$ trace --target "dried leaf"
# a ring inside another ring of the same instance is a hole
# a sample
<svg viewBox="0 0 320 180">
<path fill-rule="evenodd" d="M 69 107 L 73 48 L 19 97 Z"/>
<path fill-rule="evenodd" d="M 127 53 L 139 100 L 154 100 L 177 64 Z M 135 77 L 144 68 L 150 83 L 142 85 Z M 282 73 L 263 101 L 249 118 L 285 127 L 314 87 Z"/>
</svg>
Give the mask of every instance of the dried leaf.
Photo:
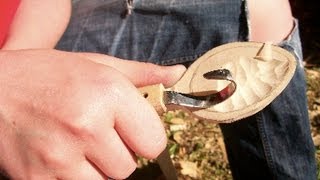
<svg viewBox="0 0 320 180">
<path fill-rule="evenodd" d="M 197 178 L 198 177 L 198 173 L 199 171 L 196 163 L 187 161 L 180 161 L 181 169 L 182 167 L 181 172 L 184 176 L 185 175 L 189 176 L 193 178 Z"/>
<path fill-rule="evenodd" d="M 186 124 L 179 124 L 175 125 L 170 125 L 169 129 L 170 127 L 170 131 L 181 131 L 187 129 L 187 128 Z"/>
<path fill-rule="evenodd" d="M 179 132 L 175 132 L 173 136 L 173 138 L 177 143 L 182 144 L 183 142 L 183 141 L 182 137 L 181 137 L 183 133 L 180 131 Z"/>
<path fill-rule="evenodd" d="M 313 137 L 313 141 L 315 146 L 320 146 L 320 135 L 315 135 L 317 136 Z"/>
<path fill-rule="evenodd" d="M 172 124 L 186 124 L 184 120 L 180 118 L 172 118 L 170 122 Z"/>
<path fill-rule="evenodd" d="M 309 70 L 306 70 L 308 76 L 313 79 L 320 78 L 320 72 L 315 70 L 307 69 Z"/>
</svg>

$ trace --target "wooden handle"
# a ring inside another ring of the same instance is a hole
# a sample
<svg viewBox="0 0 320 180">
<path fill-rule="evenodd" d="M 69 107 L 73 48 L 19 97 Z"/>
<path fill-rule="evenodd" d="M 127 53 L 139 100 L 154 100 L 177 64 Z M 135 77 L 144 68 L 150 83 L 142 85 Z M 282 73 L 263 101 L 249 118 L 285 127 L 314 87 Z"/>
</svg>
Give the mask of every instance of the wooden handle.
<svg viewBox="0 0 320 180">
<path fill-rule="evenodd" d="M 154 84 L 156 85 L 152 85 L 139 88 L 140 93 L 144 96 L 143 97 L 147 99 L 150 103 L 156 110 L 159 115 L 163 114 L 167 109 L 164 103 L 164 94 L 165 89 L 163 85 L 161 84 Z M 164 175 L 167 180 L 177 180 L 177 174 L 172 161 L 169 154 L 168 149 L 167 147 L 159 156 L 157 159 L 159 165 Z"/>
<path fill-rule="evenodd" d="M 165 89 L 163 85 L 161 84 L 155 84 L 157 85 L 152 85 L 139 88 L 140 93 L 144 96 L 143 97 L 147 99 L 150 103 L 156 110 L 158 114 L 160 114 L 164 113 L 167 109 L 164 103 L 163 96 L 164 98 L 164 93 Z"/>
</svg>

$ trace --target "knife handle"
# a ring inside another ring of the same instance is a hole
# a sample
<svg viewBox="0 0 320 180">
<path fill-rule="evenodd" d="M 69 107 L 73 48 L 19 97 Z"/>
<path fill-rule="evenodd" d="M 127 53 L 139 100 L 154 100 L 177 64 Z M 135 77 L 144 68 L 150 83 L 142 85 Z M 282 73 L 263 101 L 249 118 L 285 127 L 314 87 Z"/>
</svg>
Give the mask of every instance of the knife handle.
<svg viewBox="0 0 320 180">
<path fill-rule="evenodd" d="M 155 109 L 159 115 L 161 115 L 168 109 L 165 105 L 164 96 L 166 92 L 164 86 L 161 84 L 156 84 L 154 85 L 146 86 L 139 88 L 139 90 L 143 97 L 147 99 L 149 102 Z M 177 180 L 177 174 L 172 161 L 169 154 L 168 149 L 167 147 L 158 157 L 157 160 L 160 167 L 166 179 L 171 180 Z"/>
<path fill-rule="evenodd" d="M 165 88 L 164 88 L 163 84 L 157 84 L 153 85 L 146 86 L 139 88 L 139 90 L 143 97 L 148 100 L 150 104 L 154 107 L 158 114 L 160 115 L 167 111 L 167 107 L 165 106 L 164 99 Z"/>
</svg>

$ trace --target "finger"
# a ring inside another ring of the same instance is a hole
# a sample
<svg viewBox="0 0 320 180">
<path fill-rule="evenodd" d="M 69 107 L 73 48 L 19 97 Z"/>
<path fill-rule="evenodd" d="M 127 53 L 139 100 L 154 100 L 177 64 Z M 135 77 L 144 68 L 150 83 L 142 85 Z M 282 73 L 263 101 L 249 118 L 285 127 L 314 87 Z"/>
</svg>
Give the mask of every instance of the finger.
<svg viewBox="0 0 320 180">
<path fill-rule="evenodd" d="M 155 110 L 135 88 L 128 86 L 121 96 L 117 99 L 118 103 L 115 112 L 115 128 L 121 137 L 125 142 L 133 151 L 141 156 L 151 159 L 156 158 L 163 150 L 166 146 L 167 140 L 165 131 L 162 123 L 159 116 Z M 122 88 L 123 90 L 126 88 Z"/>
<path fill-rule="evenodd" d="M 136 86 L 139 87 L 154 84 L 163 83 L 165 86 L 170 87 L 174 85 L 182 76 L 186 69 L 183 65 L 167 66 L 161 66 L 149 63 L 139 62 L 124 60 L 110 56 L 101 54 L 91 53 L 77 53 L 77 54 L 93 61 L 97 63 L 100 63 L 114 68 L 126 75 L 129 80 Z"/>
<path fill-rule="evenodd" d="M 98 168 L 105 176 L 110 177 L 114 179 L 125 179 L 135 170 L 137 165 L 135 159 L 130 151 L 118 135 L 114 129 L 111 129 L 106 132 L 101 133 L 97 133 L 95 140 L 95 142 L 88 146 L 85 153 L 88 161 Z"/>
<path fill-rule="evenodd" d="M 107 114 L 101 111 L 99 117 L 95 116 L 95 119 L 99 118 L 106 122 L 105 118 L 110 118 L 114 119 L 114 124 L 101 125 L 87 128 L 94 129 L 95 134 L 94 143 L 87 149 L 86 154 L 88 158 L 109 176 L 116 179 L 128 176 L 134 169 L 133 165 L 135 162 L 128 149 L 129 148 L 136 153 L 142 156 L 150 159 L 155 158 L 161 153 L 166 146 L 166 136 L 163 125 L 158 115 L 152 106 L 143 98 L 134 85 L 121 74 L 114 72 L 113 75 L 113 79 L 118 79 L 112 88 L 109 84 L 109 90 L 115 93 L 105 103 L 109 110 Z M 106 109 L 105 106 L 101 106 L 102 109 Z"/>
</svg>

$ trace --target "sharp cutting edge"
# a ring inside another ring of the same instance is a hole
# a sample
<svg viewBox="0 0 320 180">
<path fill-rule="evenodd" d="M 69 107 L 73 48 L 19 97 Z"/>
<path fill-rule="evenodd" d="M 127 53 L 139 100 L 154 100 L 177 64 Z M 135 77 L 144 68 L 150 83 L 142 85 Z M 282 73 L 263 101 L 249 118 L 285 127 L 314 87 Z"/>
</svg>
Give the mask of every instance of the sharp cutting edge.
<svg viewBox="0 0 320 180">
<path fill-rule="evenodd" d="M 230 82 L 225 88 L 217 92 L 212 93 L 208 95 L 201 95 L 203 96 L 198 95 L 186 94 L 173 91 L 164 91 L 164 104 L 168 105 L 171 104 L 192 108 L 198 108 L 202 109 L 211 107 L 212 106 L 222 102 L 229 98 L 235 91 L 236 89 L 236 84 L 232 78 L 232 76 L 229 70 L 225 69 L 220 69 L 208 72 L 203 75 L 205 79 L 212 80 L 226 80 Z"/>
</svg>

